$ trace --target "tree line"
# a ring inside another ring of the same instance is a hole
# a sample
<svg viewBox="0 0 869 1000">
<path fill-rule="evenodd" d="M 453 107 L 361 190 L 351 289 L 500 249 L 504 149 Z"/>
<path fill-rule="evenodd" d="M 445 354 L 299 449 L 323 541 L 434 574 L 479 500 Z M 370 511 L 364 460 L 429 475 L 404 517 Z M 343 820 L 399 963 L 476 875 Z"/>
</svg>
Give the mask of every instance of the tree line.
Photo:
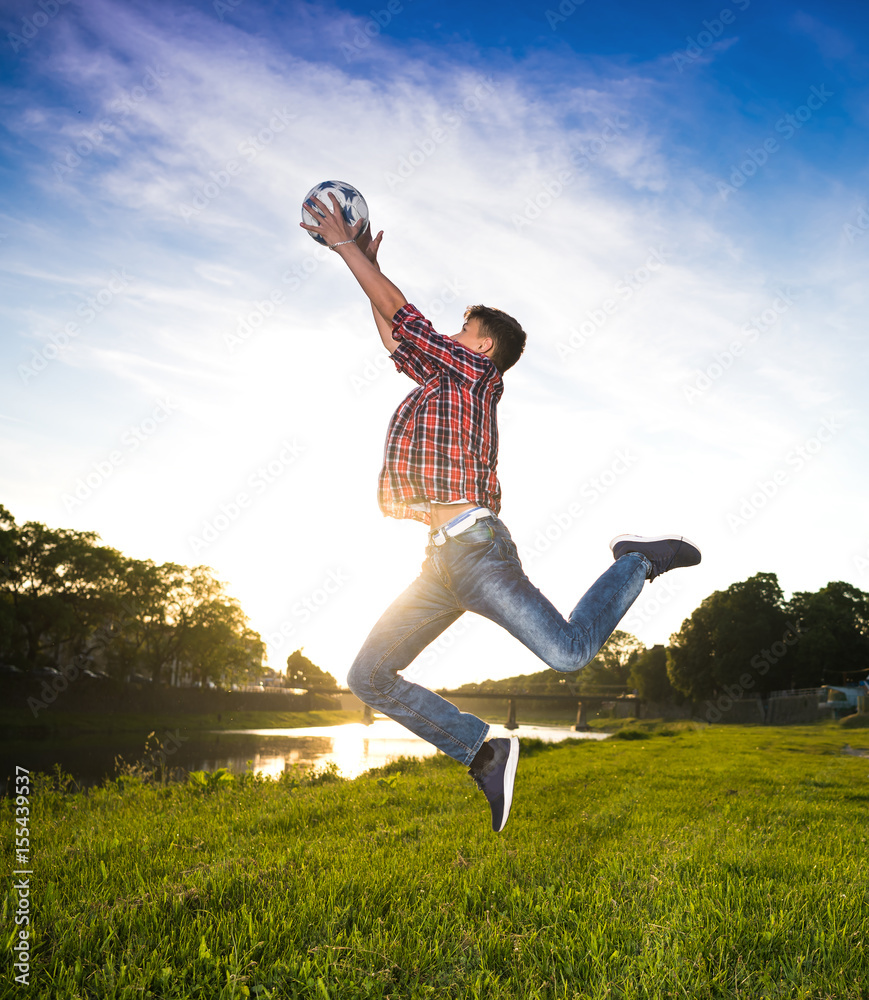
<svg viewBox="0 0 869 1000">
<path fill-rule="evenodd" d="M 643 700 L 662 702 L 700 702 L 738 689 L 746 698 L 776 691 L 817 687 L 825 683 L 853 683 L 869 675 L 869 594 L 846 582 L 832 582 L 815 592 L 797 592 L 787 601 L 774 573 L 760 573 L 707 596 L 666 645 L 647 647 L 632 635 L 617 629 L 591 663 L 577 673 L 563 674 L 548 669 L 534 674 L 468 685 L 459 690 L 492 691 L 522 691 L 541 695 L 590 692 L 614 693 L 635 690 Z"/>
<path fill-rule="evenodd" d="M 0 504 L 0 661 L 30 672 L 41 666 L 89 666 L 121 680 L 137 674 L 158 682 L 244 684 L 262 678 L 265 647 L 235 599 L 229 597 L 211 569 L 134 559 L 101 544 L 97 533 L 49 528 L 36 521 L 18 525 L 7 509 Z M 645 701 L 700 701 L 737 688 L 752 695 L 856 680 L 869 675 L 869 594 L 846 582 L 832 582 L 816 592 L 798 592 L 786 601 L 775 574 L 762 572 L 707 597 L 665 645 L 647 648 L 636 637 L 617 629 L 591 663 L 581 671 L 565 675 L 548 669 L 536 674 L 466 685 L 462 690 L 489 691 L 522 690 L 543 695 L 564 693 L 636 691 Z M 336 687 L 336 680 L 297 650 L 287 659 L 287 686 Z"/>
<path fill-rule="evenodd" d="M 135 559 L 102 544 L 97 533 L 49 528 L 35 521 L 19 525 L 7 509 L 0 504 L 0 662 L 30 672 L 43 666 L 88 668 L 123 680 L 138 675 L 160 683 L 252 682 L 262 676 L 265 646 L 258 633 L 249 628 L 245 613 L 206 566 L 193 567 Z"/>
</svg>

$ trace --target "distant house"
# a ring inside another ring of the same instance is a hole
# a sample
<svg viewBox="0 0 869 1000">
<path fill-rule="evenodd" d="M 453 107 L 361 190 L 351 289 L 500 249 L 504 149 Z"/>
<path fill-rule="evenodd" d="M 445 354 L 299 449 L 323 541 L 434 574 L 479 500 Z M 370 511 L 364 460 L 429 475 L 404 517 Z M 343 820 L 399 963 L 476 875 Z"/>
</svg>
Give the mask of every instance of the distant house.
<svg viewBox="0 0 869 1000">
<path fill-rule="evenodd" d="M 840 686 L 824 685 L 820 688 L 821 700 L 820 704 L 823 709 L 832 713 L 835 718 L 839 718 L 857 711 L 859 698 L 869 695 L 869 682 L 863 681 L 856 685 L 846 685 Z"/>
</svg>

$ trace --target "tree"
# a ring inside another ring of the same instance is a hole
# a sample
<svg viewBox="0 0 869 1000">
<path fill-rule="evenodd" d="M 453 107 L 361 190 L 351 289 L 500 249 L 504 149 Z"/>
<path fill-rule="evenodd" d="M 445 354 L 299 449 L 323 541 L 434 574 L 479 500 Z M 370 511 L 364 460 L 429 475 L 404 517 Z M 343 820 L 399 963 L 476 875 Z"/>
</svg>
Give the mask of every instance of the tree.
<svg viewBox="0 0 869 1000">
<path fill-rule="evenodd" d="M 788 605 L 798 638 L 789 657 L 793 667 L 792 681 L 795 687 L 818 686 L 821 682 L 840 683 L 865 676 L 869 663 L 869 594 L 846 582 L 831 582 L 816 593 L 796 592 Z"/>
<path fill-rule="evenodd" d="M 115 638 L 108 651 L 121 673 L 141 673 L 155 680 L 165 679 L 174 668 L 185 674 L 189 673 L 198 683 L 246 681 L 261 675 L 264 646 L 259 636 L 248 628 L 247 619 L 237 601 L 225 595 L 224 588 L 208 567 L 187 567 L 172 563 L 157 565 L 150 561 L 129 560 L 128 569 L 129 588 L 122 603 L 123 613 L 114 630 Z"/>
<path fill-rule="evenodd" d="M 99 537 L 91 532 L 79 532 L 67 529 L 50 529 L 36 521 L 17 526 L 6 508 L 0 508 L 0 544 L 4 565 L 0 586 L 6 615 L 11 610 L 15 625 L 9 644 L 15 658 L 31 671 L 45 658 L 60 664 L 66 651 L 79 647 L 105 611 L 107 580 L 117 577 L 120 555 L 115 550 L 95 545 Z"/>
<path fill-rule="evenodd" d="M 329 673 L 316 666 L 311 660 L 304 656 L 301 648 L 289 655 L 287 662 L 286 682 L 288 687 L 299 688 L 318 687 L 332 689 L 338 689 L 337 680 Z"/>
<path fill-rule="evenodd" d="M 192 608 L 185 622 L 186 631 L 181 639 L 181 658 L 192 670 L 194 675 L 200 682 L 245 681 L 256 679 L 262 672 L 262 664 L 265 647 L 258 634 L 247 628 L 247 619 L 236 601 L 222 596 L 211 595 L 208 599 L 200 599 Z"/>
<path fill-rule="evenodd" d="M 668 653 L 668 675 L 674 688 L 692 700 L 698 701 L 715 696 L 725 689 L 739 689 L 746 697 L 789 686 L 789 669 L 786 657 L 768 658 L 763 654 L 790 634 L 784 598 L 775 574 L 759 573 L 745 581 L 733 584 L 725 592 L 718 591 L 706 598 L 672 638 Z"/>
<path fill-rule="evenodd" d="M 563 672 L 548 668 L 538 672 L 495 680 L 490 679 L 480 682 L 470 682 L 458 687 L 458 692 L 488 693 L 513 692 L 525 694 L 555 695 L 578 694 L 604 688 L 623 690 L 628 687 L 628 679 L 633 662 L 645 648 L 641 642 L 631 634 L 615 630 L 590 664 L 577 671 Z"/>
<path fill-rule="evenodd" d="M 18 627 L 11 589 L 8 584 L 15 555 L 15 525 L 14 518 L 4 506 L 0 504 L 0 663 L 14 660 L 16 651 Z"/>
<path fill-rule="evenodd" d="M 610 636 L 590 663 L 578 673 L 566 675 L 574 679 L 576 687 L 579 692 L 603 688 L 613 688 L 624 689 L 628 687 L 628 679 L 633 664 L 645 648 L 644 644 L 632 634 L 616 629 Z"/>
<path fill-rule="evenodd" d="M 660 702 L 679 702 L 684 699 L 672 686 L 667 670 L 667 650 L 663 645 L 658 644 L 650 648 L 644 649 L 632 662 L 628 679 L 628 685 L 636 689 L 640 698 L 647 701 Z"/>
<path fill-rule="evenodd" d="M 160 681 L 176 666 L 202 680 L 246 680 L 261 674 L 264 649 L 260 636 L 248 628 L 246 616 L 207 566 L 191 568 L 172 563 L 159 564 L 129 558 L 100 543 L 96 533 L 50 528 L 34 521 L 18 526 L 10 513 L 0 505 L 0 656 L 32 669 L 46 659 L 62 667 L 71 662 L 80 666 L 96 656 L 109 672 L 123 678 L 138 672 Z"/>
<path fill-rule="evenodd" d="M 227 677 L 239 683 L 248 683 L 257 679 L 263 674 L 263 663 L 266 647 L 259 634 L 245 625 L 241 632 L 234 635 L 233 639 L 225 648 L 226 665 L 225 672 Z"/>
</svg>

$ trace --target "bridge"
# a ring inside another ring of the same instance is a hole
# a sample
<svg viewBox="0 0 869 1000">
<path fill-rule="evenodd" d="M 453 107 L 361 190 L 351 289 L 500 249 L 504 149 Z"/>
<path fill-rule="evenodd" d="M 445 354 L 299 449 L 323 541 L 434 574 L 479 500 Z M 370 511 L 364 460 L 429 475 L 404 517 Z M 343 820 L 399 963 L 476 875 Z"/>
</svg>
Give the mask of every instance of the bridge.
<svg viewBox="0 0 869 1000">
<path fill-rule="evenodd" d="M 587 711 L 589 707 L 599 707 L 602 703 L 620 700 L 627 700 L 629 693 L 623 688 L 599 688 L 592 691 L 587 691 L 563 694 L 547 692 L 511 691 L 470 691 L 439 689 L 434 692 L 448 700 L 467 699 L 505 700 L 508 702 L 505 728 L 512 730 L 518 728 L 517 713 L 517 703 L 521 701 L 544 701 L 576 705 L 576 720 L 573 727 L 574 731 L 586 731 L 590 728 L 587 719 Z M 328 695 L 348 695 L 353 693 L 347 688 L 331 688 L 311 687 L 306 689 L 309 693 Z M 364 705 L 363 724 L 373 723 L 373 713 L 370 706 Z M 636 716 L 639 710 L 640 699 L 632 696 L 630 699 Z"/>
</svg>

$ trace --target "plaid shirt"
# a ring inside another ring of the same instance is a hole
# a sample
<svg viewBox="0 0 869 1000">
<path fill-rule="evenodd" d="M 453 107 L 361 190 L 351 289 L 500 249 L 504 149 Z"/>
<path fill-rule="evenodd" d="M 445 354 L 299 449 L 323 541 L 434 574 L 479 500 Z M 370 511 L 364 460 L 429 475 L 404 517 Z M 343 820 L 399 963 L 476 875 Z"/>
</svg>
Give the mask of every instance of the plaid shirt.
<svg viewBox="0 0 869 1000">
<path fill-rule="evenodd" d="M 496 473 L 498 444 L 496 407 L 504 389 L 501 375 L 489 357 L 471 351 L 448 337 L 438 334 L 413 305 L 407 304 L 394 315 L 392 336 L 399 344 L 391 356 L 398 371 L 406 374 L 419 384 L 398 407 L 388 428 L 383 467 L 379 478 L 378 501 L 384 515 L 430 522 L 428 510 L 412 507 L 430 502 L 447 503 L 465 499 L 499 513 L 501 493 Z"/>
</svg>

